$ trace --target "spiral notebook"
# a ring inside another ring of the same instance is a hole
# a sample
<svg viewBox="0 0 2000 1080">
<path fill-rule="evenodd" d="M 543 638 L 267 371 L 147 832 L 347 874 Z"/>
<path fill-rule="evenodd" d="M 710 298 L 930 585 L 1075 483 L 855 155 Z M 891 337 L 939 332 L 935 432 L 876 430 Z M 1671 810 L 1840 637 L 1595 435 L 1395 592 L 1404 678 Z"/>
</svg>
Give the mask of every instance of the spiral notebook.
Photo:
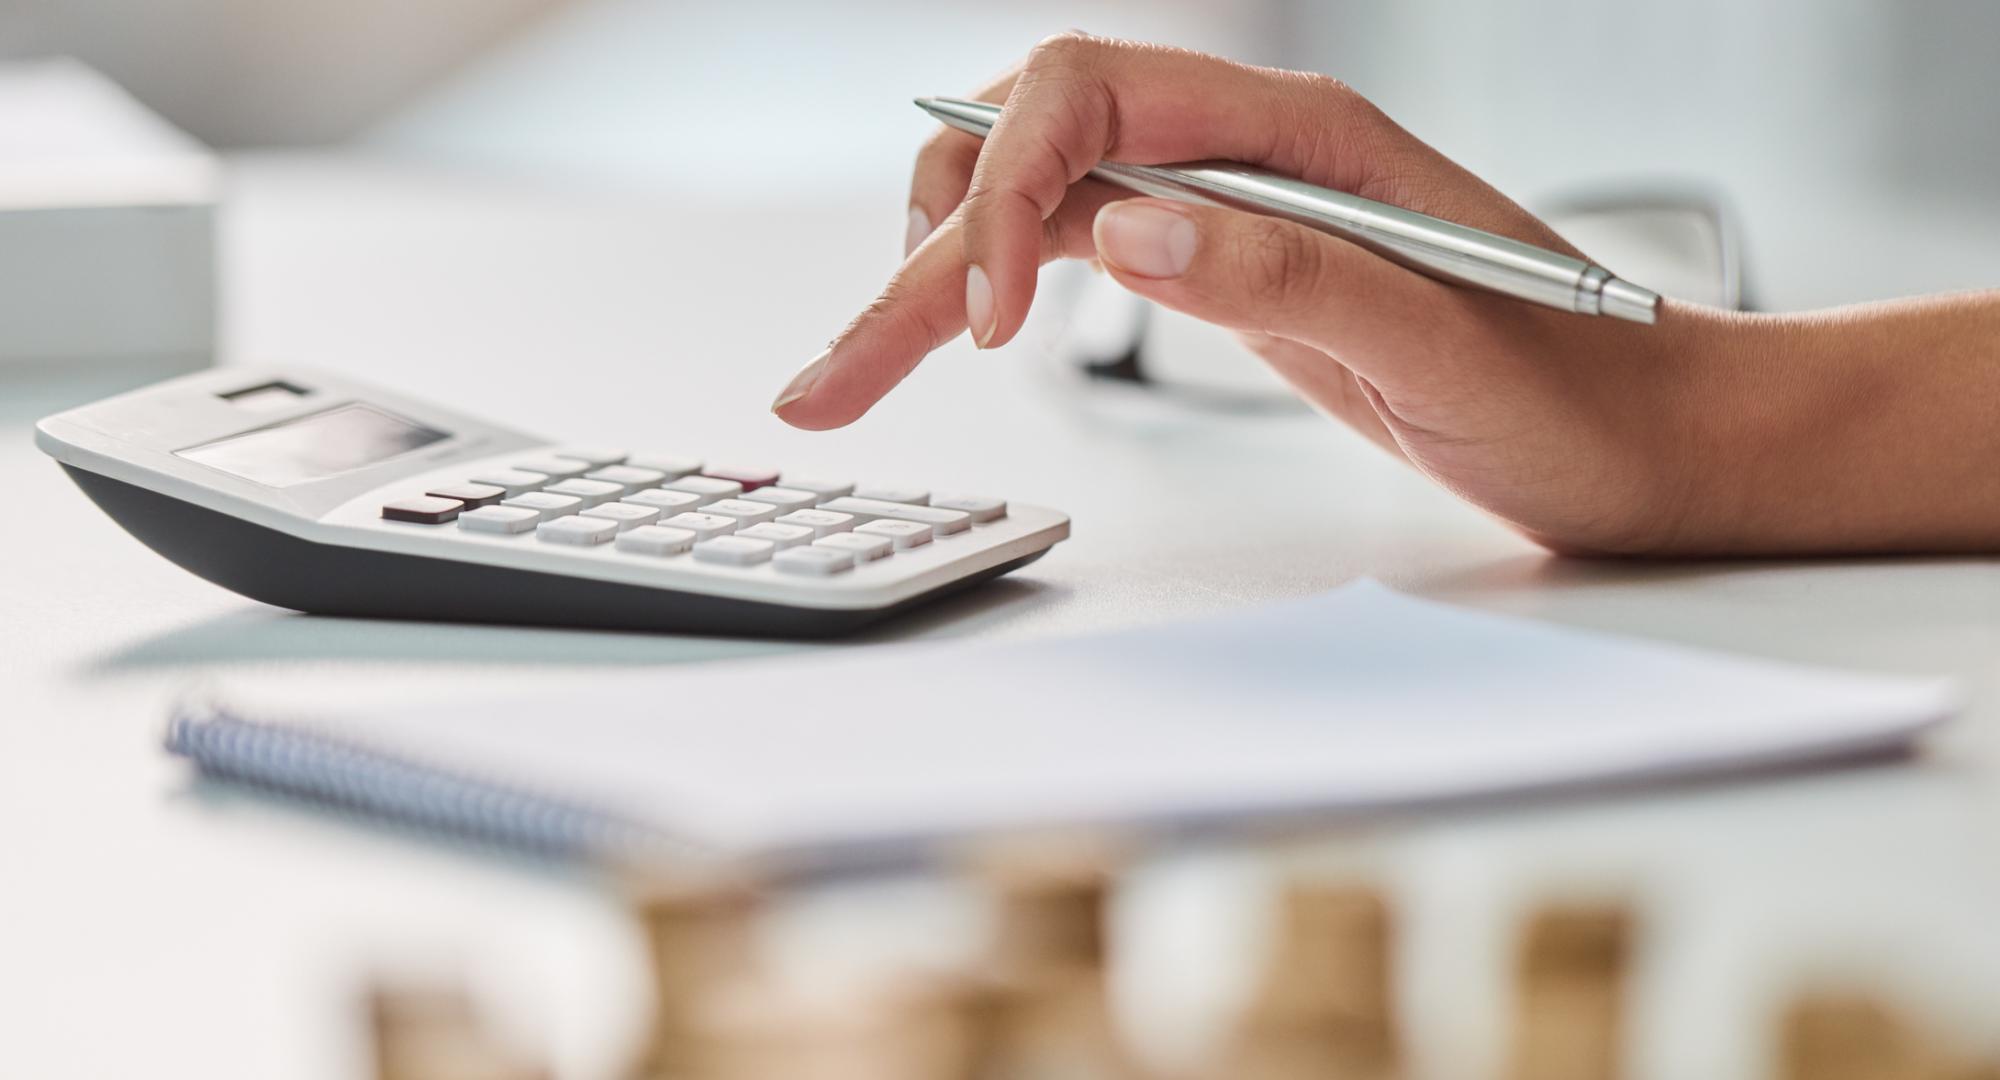
<svg viewBox="0 0 2000 1080">
<path fill-rule="evenodd" d="M 1824 670 L 1725 655 L 1447 606 L 1361 581 L 1325 594 L 1201 620 L 1067 640 L 877 646 L 616 676 L 557 676 L 538 690 L 492 695 L 441 686 L 436 696 L 345 708 L 314 696 L 219 694 L 177 707 L 166 744 L 207 772 L 414 823 L 567 854 L 623 859 L 699 854 L 821 861 L 917 854 L 959 838 L 1003 829 L 1082 825 L 1178 829 L 1301 815 L 1352 815 L 1500 796 L 1733 772 L 1891 751 L 1955 712 L 1957 696 L 1949 682 Z"/>
</svg>

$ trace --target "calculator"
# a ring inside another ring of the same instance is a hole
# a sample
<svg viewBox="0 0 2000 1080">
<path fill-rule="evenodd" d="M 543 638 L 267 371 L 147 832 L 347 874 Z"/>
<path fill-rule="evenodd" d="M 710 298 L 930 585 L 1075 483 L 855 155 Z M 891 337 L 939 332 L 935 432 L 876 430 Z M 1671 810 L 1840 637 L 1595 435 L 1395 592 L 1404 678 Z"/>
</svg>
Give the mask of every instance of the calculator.
<svg viewBox="0 0 2000 1080">
<path fill-rule="evenodd" d="M 851 631 L 1023 566 L 1069 535 L 1065 514 L 992 496 L 866 482 L 839 471 L 712 462 L 679 445 L 645 450 L 556 443 L 446 408 L 322 372 L 238 368 L 187 375 L 49 417 L 37 424 L 37 442 L 108 515 L 135 537 L 185 569 L 255 600 L 300 611 L 335 615 L 770 636 L 827 636 Z"/>
</svg>

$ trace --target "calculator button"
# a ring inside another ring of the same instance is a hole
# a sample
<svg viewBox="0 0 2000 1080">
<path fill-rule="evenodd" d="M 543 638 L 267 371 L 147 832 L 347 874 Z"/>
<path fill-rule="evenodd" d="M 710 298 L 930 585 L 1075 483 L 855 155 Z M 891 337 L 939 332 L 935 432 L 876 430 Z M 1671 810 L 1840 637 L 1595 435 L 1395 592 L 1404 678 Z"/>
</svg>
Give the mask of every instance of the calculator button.
<svg viewBox="0 0 2000 1080">
<path fill-rule="evenodd" d="M 503 506 L 529 509 L 537 512 L 539 520 L 544 522 L 570 514 L 583 508 L 582 501 L 572 496 L 550 494 L 545 492 L 530 492 L 503 501 Z"/>
<path fill-rule="evenodd" d="M 746 491 L 752 490 L 773 484 L 777 481 L 779 474 L 777 470 L 769 469 L 709 465 L 703 471 L 703 475 L 717 479 L 736 482 Z"/>
<path fill-rule="evenodd" d="M 664 520 L 660 524 L 666 526 L 684 529 L 693 533 L 700 542 L 733 533 L 741 523 L 735 518 L 696 512 L 686 512 Z"/>
<path fill-rule="evenodd" d="M 500 487 L 510 497 L 533 491 L 548 482 L 547 474 L 518 469 L 494 469 L 471 477 L 471 482 Z"/>
<path fill-rule="evenodd" d="M 583 546 L 589 546 L 603 543 L 612 539 L 620 531 L 616 521 L 571 515 L 540 523 L 536 530 L 538 539 L 551 542 Z"/>
<path fill-rule="evenodd" d="M 783 511 L 812 508 L 820 501 L 819 496 L 811 492 L 775 486 L 768 486 L 752 491 L 748 491 L 742 496 L 745 500 L 769 503 Z"/>
<path fill-rule="evenodd" d="M 942 495 L 931 499 L 931 507 L 966 512 L 975 524 L 983 524 L 1006 517 L 1007 505 L 1004 500 L 980 496 Z"/>
<path fill-rule="evenodd" d="M 926 505 L 929 501 L 929 492 L 923 489 L 867 485 L 856 487 L 852 494 L 860 498 L 913 505 Z"/>
<path fill-rule="evenodd" d="M 581 475 L 593 467 L 590 463 L 581 459 L 565 457 L 545 457 L 516 462 L 513 467 L 525 471 L 541 473 L 552 479 L 565 479 Z"/>
<path fill-rule="evenodd" d="M 740 529 L 735 535 L 772 542 L 778 550 L 782 550 L 807 543 L 814 539 L 813 530 L 805 527 L 777 524 L 773 522 L 764 522 Z"/>
<path fill-rule="evenodd" d="M 755 524 L 771 520 L 779 514 L 780 509 L 767 503 L 755 502 L 743 499 L 723 499 L 704 505 L 701 509 L 705 513 L 722 515 L 738 519 L 744 525 Z"/>
<path fill-rule="evenodd" d="M 732 480 L 725 480 L 706 476 L 694 475 L 683 477 L 661 486 L 666 490 L 684 492 L 697 496 L 704 504 L 722 499 L 735 498 L 742 494 L 742 485 Z"/>
<path fill-rule="evenodd" d="M 582 510 L 580 516 L 615 521 L 622 531 L 655 523 L 660 515 L 659 509 L 620 502 L 603 504 Z"/>
<path fill-rule="evenodd" d="M 656 508 L 665 516 L 696 509 L 702 502 L 701 497 L 684 492 L 651 488 L 627 495 L 621 501 L 625 503 Z"/>
<path fill-rule="evenodd" d="M 653 525 L 637 527 L 621 533 L 616 538 L 615 545 L 618 550 L 644 555 L 667 556 L 686 553 L 696 541 L 695 533 L 685 529 Z"/>
<path fill-rule="evenodd" d="M 430 496 L 418 496 L 397 500 L 384 504 L 379 514 L 385 520 L 422 524 L 441 524 L 456 518 L 464 507 L 463 503 L 455 499 Z"/>
<path fill-rule="evenodd" d="M 722 536 L 696 544 L 693 550 L 695 558 L 702 561 L 739 566 L 755 565 L 770 560 L 776 547 L 769 541 L 733 536 Z"/>
<path fill-rule="evenodd" d="M 463 512 L 458 519 L 458 527 L 464 531 L 507 535 L 523 533 L 534 529 L 541 520 L 541 515 L 538 511 L 522 507 L 495 505 Z"/>
<path fill-rule="evenodd" d="M 468 510 L 489 506 L 497 503 L 507 495 L 502 488 L 491 485 L 471 483 L 446 484 L 425 492 L 429 496 L 457 500 Z"/>
<path fill-rule="evenodd" d="M 822 509 L 851 514 L 865 520 L 880 519 L 904 520 L 928 525 L 940 536 L 967 530 L 971 522 L 971 515 L 963 511 L 869 499 L 856 496 L 833 500 L 823 505 Z"/>
<path fill-rule="evenodd" d="M 556 456 L 581 460 L 591 467 L 596 468 L 620 463 L 626 460 L 627 452 L 623 450 L 597 447 L 562 447 L 550 452 Z"/>
<path fill-rule="evenodd" d="M 614 465 L 588 472 L 585 477 L 589 480 L 619 484 L 623 489 L 623 493 L 628 494 L 657 485 L 668 478 L 663 471 L 626 465 Z"/>
<path fill-rule="evenodd" d="M 781 486 L 788 489 L 806 491 L 816 496 L 819 501 L 850 495 L 855 491 L 855 485 L 851 482 L 831 480 L 809 477 L 796 477 L 785 473 L 780 482 Z"/>
<path fill-rule="evenodd" d="M 815 539 L 850 530 L 860 520 L 853 515 L 816 509 L 807 509 L 785 514 L 775 519 L 775 523 L 805 527 L 813 530 Z"/>
<path fill-rule="evenodd" d="M 856 559 L 853 553 L 815 545 L 808 545 L 777 551 L 772 560 L 774 567 L 782 571 L 811 576 L 826 576 L 850 570 L 855 566 Z"/>
<path fill-rule="evenodd" d="M 845 552 L 853 556 L 857 563 L 871 561 L 889 555 L 894 548 L 893 540 L 885 537 L 870 535 L 862 535 L 852 532 L 842 532 L 816 540 L 813 546 Z"/>
<path fill-rule="evenodd" d="M 548 493 L 579 498 L 586 508 L 620 498 L 626 491 L 620 484 L 581 478 L 565 480 L 549 485 L 543 490 Z"/>
<path fill-rule="evenodd" d="M 884 518 L 855 527 L 854 534 L 883 537 L 891 540 L 896 550 L 905 550 L 929 543 L 932 538 L 932 527 L 915 522 Z"/>
<path fill-rule="evenodd" d="M 634 467 L 658 470 L 668 477 L 676 479 L 689 474 L 699 472 L 703 464 L 702 459 L 689 457 L 669 455 L 640 454 L 630 456 L 625 463 Z"/>
</svg>

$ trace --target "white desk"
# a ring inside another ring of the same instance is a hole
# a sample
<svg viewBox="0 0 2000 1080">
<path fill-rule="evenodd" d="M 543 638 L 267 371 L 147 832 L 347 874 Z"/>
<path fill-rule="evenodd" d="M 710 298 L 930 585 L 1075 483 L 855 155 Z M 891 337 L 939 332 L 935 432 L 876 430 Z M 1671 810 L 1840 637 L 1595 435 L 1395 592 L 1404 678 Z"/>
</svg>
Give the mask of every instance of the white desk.
<svg viewBox="0 0 2000 1080">
<path fill-rule="evenodd" d="M 336 367 L 554 434 L 781 463 L 811 460 L 874 478 L 933 482 L 1052 504 L 1073 513 L 1076 536 L 1027 571 L 872 638 L 1067 634 L 1212 611 L 1322 589 L 1365 572 L 1424 595 L 1537 617 L 1801 660 L 1965 677 L 1975 698 L 1965 718 L 1905 765 L 1417 816 L 1326 837 L 1188 857 L 1149 869 L 1120 926 L 1135 946 L 1129 1011 L 1161 1047 L 1184 1044 L 1241 970 L 1258 875 L 1275 862 L 1365 858 L 1402 898 L 1406 1011 L 1426 1076 L 1481 1076 L 1502 1040 L 1509 937 L 1520 905 L 1551 880 L 1629 880 L 1653 911 L 1635 1022 L 1642 1077 L 1753 1077 L 1778 991 L 1804 971 L 1878 964 L 1881 982 L 1934 1000 L 1944 1019 L 1976 1030 L 1979 1001 L 2000 1000 L 2000 816 L 1993 801 L 2000 569 L 1987 560 L 1631 566 L 1552 561 L 1321 419 L 1112 421 L 1038 376 L 1033 340 L 989 356 L 947 347 L 862 425 L 824 436 L 789 431 L 764 412 L 772 392 L 876 289 L 901 237 L 900 191 L 860 204 L 785 209 L 649 196 L 550 192 L 334 160 L 258 159 L 237 168 L 224 248 L 229 355 Z M 783 652 L 794 645 L 512 629 L 359 623 L 262 608 L 184 574 L 122 535 L 30 447 L 33 418 L 102 391 L 83 375 L 0 390 L 0 486 L 14 507 L 0 571 L 6 707 L 0 714 L 0 1039 L 9 1075 L 332 1079 L 361 1073 L 350 995 L 369 969 L 463 965 L 528 1038 L 551 1043 L 568 1077 L 603 1076 L 640 1019 L 645 972 L 617 905 L 582 877 L 198 784 L 157 748 L 164 698 L 202 674 L 275 669 L 361 680 L 532 679 L 561 668 L 654 666 Z M 773 927 L 782 961 L 824 971 L 862 964 L 877 951 L 948 952 L 966 942 L 968 910 L 921 882 L 852 885 L 803 900 Z M 1175 527 L 1182 510 L 1222 490 L 1260 529 L 1240 536 Z"/>
</svg>

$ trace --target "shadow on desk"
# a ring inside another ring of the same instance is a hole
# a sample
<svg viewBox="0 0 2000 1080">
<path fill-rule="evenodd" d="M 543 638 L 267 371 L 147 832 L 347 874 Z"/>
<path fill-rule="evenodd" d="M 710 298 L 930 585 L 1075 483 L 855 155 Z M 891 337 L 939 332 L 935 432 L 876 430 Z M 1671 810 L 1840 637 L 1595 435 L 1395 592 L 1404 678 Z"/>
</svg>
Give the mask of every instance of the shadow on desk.
<svg viewBox="0 0 2000 1080">
<path fill-rule="evenodd" d="M 665 665 L 762 656 L 917 639 L 943 639 L 976 634 L 1021 617 L 1067 593 L 1065 588 L 1029 578 L 1002 578 L 941 599 L 863 633 L 832 641 L 707 637 L 646 633 L 342 618 L 287 612 L 259 605 L 144 640 L 97 658 L 84 669 L 90 675 L 279 661 L 353 661 L 514 665 Z"/>
</svg>

